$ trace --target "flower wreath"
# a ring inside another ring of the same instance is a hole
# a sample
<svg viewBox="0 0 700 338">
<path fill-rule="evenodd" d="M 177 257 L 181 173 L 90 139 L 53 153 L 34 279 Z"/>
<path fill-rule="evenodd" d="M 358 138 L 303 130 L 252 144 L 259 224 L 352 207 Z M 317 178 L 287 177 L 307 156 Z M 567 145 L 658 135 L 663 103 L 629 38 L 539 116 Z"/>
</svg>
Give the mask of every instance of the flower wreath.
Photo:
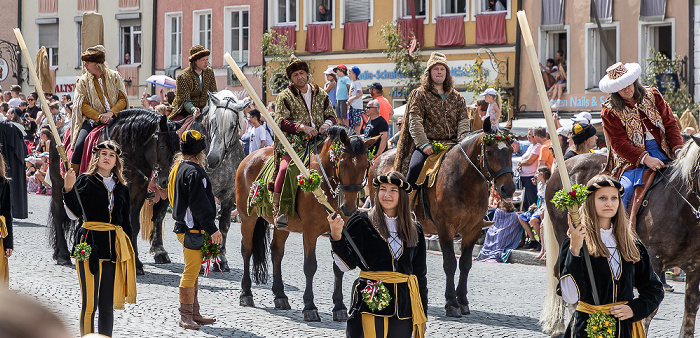
<svg viewBox="0 0 700 338">
<path fill-rule="evenodd" d="M 589 338 L 611 338 L 616 337 L 617 323 L 617 319 L 608 314 L 598 311 L 597 313 L 591 314 L 587 320 L 587 325 L 585 331 Z"/>
<path fill-rule="evenodd" d="M 316 190 L 320 186 L 321 182 L 321 177 L 317 171 L 313 169 L 309 170 L 310 177 L 306 178 L 301 174 L 297 175 L 298 184 L 304 192 L 310 192 Z"/>
<path fill-rule="evenodd" d="M 508 143 L 515 139 L 514 135 L 510 134 L 496 133 L 495 134 L 487 133 L 482 138 L 482 140 L 484 144 L 488 144 L 494 142 L 504 141 Z"/>
<path fill-rule="evenodd" d="M 551 201 L 557 208 L 563 211 L 568 211 L 566 210 L 573 207 L 577 208 L 584 204 L 586 200 L 589 193 L 586 186 L 580 184 L 576 184 L 572 186 L 572 192 L 567 192 L 563 189 L 556 192 L 554 196 Z"/>
<path fill-rule="evenodd" d="M 309 135 L 303 132 L 298 133 L 289 135 L 287 138 L 292 148 L 297 152 L 303 149 L 308 143 L 311 139 Z M 281 152 L 282 156 L 288 154 L 285 148 L 282 147 Z"/>
<path fill-rule="evenodd" d="M 366 287 L 361 291 L 363 300 L 367 305 L 373 312 L 382 310 L 388 306 L 392 298 L 388 290 L 382 281 L 374 281 L 368 280 L 366 283 Z"/>
<path fill-rule="evenodd" d="M 263 198 L 263 195 L 266 189 L 265 186 L 261 180 L 257 180 L 253 182 L 249 191 L 249 206 L 251 207 L 258 204 L 258 203 L 262 202 Z"/>
<path fill-rule="evenodd" d="M 211 266 L 215 264 L 219 267 L 220 260 L 219 256 L 220 252 L 220 246 L 213 243 L 211 236 L 205 232 L 204 235 L 204 241 L 203 245 L 200 249 L 202 253 L 202 265 L 205 265 L 204 271 L 204 275 L 208 276 Z"/>
<path fill-rule="evenodd" d="M 329 152 L 330 160 L 330 161 L 335 163 L 339 158 L 340 154 L 342 150 L 342 145 L 340 142 L 336 142 L 331 145 L 330 154 Z"/>
<path fill-rule="evenodd" d="M 78 244 L 76 244 L 74 250 L 73 255 L 76 259 L 76 260 L 80 262 L 88 260 L 92 252 L 92 247 L 88 244 L 86 242 L 82 242 Z"/>
</svg>

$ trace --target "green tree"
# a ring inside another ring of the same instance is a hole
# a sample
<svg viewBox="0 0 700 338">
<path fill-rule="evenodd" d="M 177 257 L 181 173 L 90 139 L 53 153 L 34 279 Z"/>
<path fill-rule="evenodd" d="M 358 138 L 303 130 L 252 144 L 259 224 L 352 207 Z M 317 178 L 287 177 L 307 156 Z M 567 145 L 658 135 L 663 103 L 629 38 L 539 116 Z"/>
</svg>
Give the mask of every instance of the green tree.
<svg viewBox="0 0 700 338">
<path fill-rule="evenodd" d="M 262 50 L 263 56 L 267 56 L 271 57 L 264 66 L 259 66 L 255 68 L 255 73 L 260 75 L 269 82 L 263 89 L 265 96 L 272 93 L 277 93 L 285 89 L 288 83 L 285 70 L 285 66 L 295 49 L 287 45 L 287 37 L 272 30 L 269 30 L 263 34 L 262 41 Z"/>
<path fill-rule="evenodd" d="M 402 76 L 400 83 L 402 84 L 406 100 L 412 90 L 420 86 L 420 81 L 423 70 L 421 59 L 420 47 L 413 41 L 414 35 L 409 39 L 404 38 L 399 32 L 397 26 L 392 22 L 383 24 L 378 34 L 381 40 L 386 46 L 384 52 L 391 61 L 395 63 L 395 71 Z M 412 43 L 415 43 L 415 48 L 410 52 Z"/>
<path fill-rule="evenodd" d="M 680 115 L 688 109 L 697 117 L 699 105 L 694 101 L 692 96 L 689 92 L 686 84 L 679 81 L 678 89 L 673 78 L 677 78 L 681 64 L 669 59 L 663 54 L 650 49 L 652 55 L 644 60 L 650 65 L 644 69 L 644 83 L 648 86 L 656 87 L 664 91 L 663 97 L 673 112 Z M 678 55 L 676 55 L 676 61 L 682 58 Z"/>
<path fill-rule="evenodd" d="M 493 81 L 489 81 L 489 69 L 484 68 L 482 59 L 477 56 L 473 65 L 469 66 L 466 66 L 468 74 L 471 80 L 465 84 L 466 92 L 469 92 L 473 94 L 475 98 L 488 88 L 493 88 L 500 93 L 503 93 L 501 84 L 498 78 Z M 510 108 L 509 104 L 501 102 L 501 119 L 508 119 Z"/>
</svg>

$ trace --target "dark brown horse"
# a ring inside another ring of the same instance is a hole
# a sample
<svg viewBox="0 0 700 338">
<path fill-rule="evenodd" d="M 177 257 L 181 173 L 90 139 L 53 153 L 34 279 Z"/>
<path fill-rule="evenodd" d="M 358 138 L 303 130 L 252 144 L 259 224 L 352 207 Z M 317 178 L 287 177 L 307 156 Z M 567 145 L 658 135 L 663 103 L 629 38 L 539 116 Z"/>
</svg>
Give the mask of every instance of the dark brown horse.
<svg viewBox="0 0 700 338">
<path fill-rule="evenodd" d="M 328 136 L 319 150 L 318 157 L 330 181 L 330 185 L 324 181 L 321 186 L 331 205 L 337 205 L 344 217 L 349 217 L 357 211 L 359 197 L 369 165 L 367 149 L 377 141 L 378 137 L 363 141 L 359 136 L 355 136 L 351 129 L 341 126 L 334 126 L 328 129 Z M 299 189 L 296 199 L 296 210 L 293 218 L 289 219 L 287 230 L 275 230 L 270 248 L 273 265 L 273 281 L 272 290 L 275 296 L 274 303 L 276 309 L 291 309 L 284 289 L 281 269 L 285 246 L 290 231 L 303 233 L 304 259 L 304 273 L 306 277 L 306 288 L 303 296 L 304 304 L 303 314 L 306 321 L 320 321 L 313 294 L 313 277 L 317 268 L 315 251 L 317 238 L 322 234 L 331 231 L 326 219 L 327 213 L 311 193 L 305 193 Z M 273 155 L 272 148 L 265 148 L 249 154 L 240 164 L 236 176 L 236 199 L 241 219 L 242 245 L 241 251 L 244 263 L 244 271 L 241 285 L 240 306 L 254 306 L 250 273 L 250 259 L 253 258 L 253 278 L 257 284 L 266 283 L 267 277 L 267 237 L 268 223 L 273 221 L 270 217 L 261 217 L 254 211 L 248 215 L 246 206 L 250 188 L 267 160 Z M 342 287 L 343 272 L 333 264 L 335 277 L 333 318 L 337 321 L 347 321 L 347 309 L 343 302 Z M 332 163 L 329 155 L 331 147 L 337 141 L 343 145 L 337 161 Z M 319 170 L 319 162 L 316 156 L 312 154 L 309 168 Z"/>
<path fill-rule="evenodd" d="M 443 254 L 443 266 L 446 276 L 446 316 L 455 317 L 470 313 L 467 297 L 467 278 L 472 265 L 472 250 L 481 233 L 483 218 L 488 209 L 489 192 L 492 182 L 501 197 L 505 199 L 512 198 L 515 188 L 511 165 L 512 147 L 503 140 L 486 144 L 481 140 L 485 134 L 498 132 L 491 129 L 490 123 L 485 123 L 483 132 L 473 133 L 449 150 L 445 156 L 434 186 L 422 193 L 428 203 L 420 203 L 414 210 L 426 233 L 438 234 Z M 370 172 L 370 179 L 388 171 L 393 167 L 396 151 L 392 150 L 381 155 L 376 161 Z M 462 255 L 459 261 L 460 274 L 456 292 L 454 280 L 457 264 L 453 243 L 456 234 L 460 234 L 462 241 L 461 245 Z M 423 205 L 430 205 L 430 217 L 426 215 Z"/>
<path fill-rule="evenodd" d="M 699 284 L 700 278 L 700 243 L 697 239 L 700 234 L 700 214 L 696 213 L 700 206 L 700 176 L 697 169 L 700 165 L 700 138 L 693 136 L 693 142 L 687 142 L 677 160 L 667 169 L 662 171 L 661 181 L 650 189 L 648 206 L 637 216 L 636 229 L 638 236 L 647 248 L 655 271 L 660 276 L 666 269 L 677 266 L 683 269 L 686 273 L 685 310 L 679 337 L 694 337 L 696 315 L 700 298 Z M 577 156 L 566 161 L 566 165 L 571 179 L 571 184 L 584 184 L 594 176 L 601 173 L 606 159 L 603 155 L 588 154 Z M 561 243 L 565 237 L 568 228 L 566 214 L 553 206 L 551 200 L 555 192 L 562 188 L 560 177 L 557 171 L 548 183 L 546 193 L 547 207 L 554 229 L 557 241 Z M 551 323 L 556 318 L 543 318 L 544 325 L 561 328 L 563 323 Z M 653 315 L 644 322 L 647 327 Z"/>
</svg>

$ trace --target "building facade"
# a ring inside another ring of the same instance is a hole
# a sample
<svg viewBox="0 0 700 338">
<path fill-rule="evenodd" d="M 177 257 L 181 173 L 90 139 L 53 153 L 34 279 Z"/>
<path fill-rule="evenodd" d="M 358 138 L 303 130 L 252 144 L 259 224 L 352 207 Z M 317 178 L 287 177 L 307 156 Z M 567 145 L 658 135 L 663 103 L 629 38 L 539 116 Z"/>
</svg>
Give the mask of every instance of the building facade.
<svg viewBox="0 0 700 338">
<path fill-rule="evenodd" d="M 58 94 L 73 94 L 76 78 L 82 74 L 81 52 L 91 46 L 82 46 L 81 35 L 83 13 L 96 12 L 102 15 L 104 30 L 104 43 L 106 50 L 106 63 L 113 69 L 117 69 L 124 78 L 130 105 L 137 107 L 141 105 L 139 98 L 145 90 L 151 90 L 144 81 L 154 72 L 152 53 L 148 47 L 153 45 L 153 0 L 65 0 L 60 2 L 60 7 L 58 0 L 39 0 L 35 1 L 20 1 L 22 14 L 22 32 L 33 60 L 40 46 L 45 46 L 48 52 L 51 69 L 55 76 L 55 87 L 51 92 Z M 23 92 L 33 92 L 33 79 L 23 85 Z"/>
<path fill-rule="evenodd" d="M 431 52 L 438 51 L 446 54 L 455 86 L 460 92 L 464 92 L 465 85 L 476 75 L 468 69 L 480 56 L 491 80 L 498 78 L 504 88 L 513 88 L 515 76 L 516 10 L 518 0 L 496 0 L 499 7 L 489 10 L 488 0 L 410 0 L 337 0 L 269 0 L 266 14 L 269 28 L 287 37 L 287 43 L 294 47 L 296 55 L 309 63 L 315 82 L 322 86 L 325 80 L 323 73 L 328 67 L 344 64 L 350 68 L 356 65 L 361 71 L 359 79 L 366 91 L 370 83 L 379 82 L 384 86 L 384 95 L 396 107 L 404 103 L 406 94 L 401 85 L 401 78 L 384 52 L 386 47 L 378 35 L 383 25 L 390 22 L 396 23 L 400 32 L 405 36 L 413 32 L 420 47 L 423 60 L 427 60 Z M 464 94 L 469 105 L 473 102 L 472 94 Z M 323 15 L 321 6 L 328 13 Z"/>
<path fill-rule="evenodd" d="M 689 32 L 693 24 L 694 1 L 638 0 L 597 0 L 597 11 L 602 29 L 615 60 L 609 60 L 597 25 L 594 20 L 589 1 L 544 0 L 524 2 L 523 7 L 527 15 L 540 63 L 544 65 L 547 58 L 554 58 L 556 51 L 563 50 L 567 64 L 567 86 L 558 109 L 565 112 L 584 111 L 599 112 L 608 95 L 598 90 L 598 82 L 605 74 L 606 69 L 616 61 L 639 63 L 643 68 L 648 66 L 647 58 L 651 56 L 652 50 L 663 53 L 683 64 L 683 74 L 678 74 L 682 82 L 684 77 L 690 91 L 698 80 L 693 75 L 693 63 L 697 64 L 695 53 L 691 54 L 693 37 Z M 518 88 L 519 104 L 523 112 L 541 112 L 542 108 L 534 84 L 527 57 L 523 55 L 520 60 L 521 78 Z"/>
<path fill-rule="evenodd" d="M 262 95 L 262 80 L 255 73 L 255 67 L 262 65 L 261 42 L 264 28 L 263 19 L 264 1 L 234 0 L 202 0 L 198 1 L 176 0 L 157 1 L 157 14 L 155 52 L 156 73 L 168 75 L 174 78 L 184 69 L 189 66 L 189 49 L 194 45 L 200 44 L 211 51 L 210 62 L 216 76 L 218 90 L 231 89 L 239 98 L 247 95 L 240 83 L 231 76 L 231 70 L 224 60 L 223 55 L 228 52 L 242 69 L 252 86 Z"/>
<path fill-rule="evenodd" d="M 0 30 L 0 85 L 3 91 L 8 91 L 12 85 L 19 83 L 19 78 L 22 74 L 26 77 L 26 71 L 20 72 L 20 67 L 19 58 L 22 56 L 15 53 L 19 50 L 19 46 L 13 32 L 12 28 L 19 27 L 19 9 L 18 5 L 19 1 L 6 1 L 9 2 L 8 6 L 4 6 L 3 11 L 0 11 L 0 22 L 4 24 L 5 29 Z"/>
</svg>

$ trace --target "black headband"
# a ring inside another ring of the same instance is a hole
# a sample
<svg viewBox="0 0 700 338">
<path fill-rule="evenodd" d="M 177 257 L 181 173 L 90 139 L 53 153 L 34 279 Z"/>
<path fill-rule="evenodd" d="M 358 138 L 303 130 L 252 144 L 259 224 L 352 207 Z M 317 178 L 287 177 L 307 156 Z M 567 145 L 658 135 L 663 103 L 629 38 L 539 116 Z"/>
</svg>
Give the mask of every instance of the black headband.
<svg viewBox="0 0 700 338">
<path fill-rule="evenodd" d="M 120 148 L 112 143 L 106 142 L 102 142 L 94 147 L 92 150 L 93 153 L 97 153 L 101 149 L 109 149 L 115 151 L 117 154 L 117 156 L 121 156 L 122 152 Z"/>
<path fill-rule="evenodd" d="M 624 193 L 624 189 L 620 183 L 621 182 L 619 182 L 615 180 L 607 179 L 602 181 L 594 183 L 587 187 L 587 191 L 594 192 L 601 188 L 606 187 L 613 187 L 617 189 L 622 196 Z"/>
<path fill-rule="evenodd" d="M 397 185 L 398 187 L 403 189 L 408 193 L 412 192 L 412 188 L 411 184 L 397 177 L 382 175 L 382 176 L 375 177 L 373 181 L 373 186 L 378 187 L 381 183 L 385 183 Z"/>
</svg>

